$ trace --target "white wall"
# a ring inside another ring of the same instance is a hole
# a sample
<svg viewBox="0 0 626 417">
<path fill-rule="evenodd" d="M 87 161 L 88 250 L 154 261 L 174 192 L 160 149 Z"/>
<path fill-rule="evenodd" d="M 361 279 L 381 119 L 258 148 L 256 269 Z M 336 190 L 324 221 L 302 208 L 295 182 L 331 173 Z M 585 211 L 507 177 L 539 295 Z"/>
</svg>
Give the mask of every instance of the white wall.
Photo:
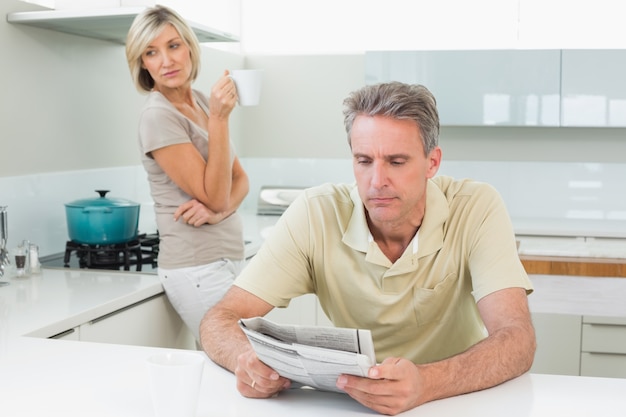
<svg viewBox="0 0 626 417">
<path fill-rule="evenodd" d="M 243 143 L 242 156 L 251 157 L 271 157 L 320 158 L 349 157 L 349 152 L 345 131 L 343 126 L 342 103 L 349 92 L 364 85 L 364 55 L 330 55 L 328 56 L 246 56 L 246 66 L 252 68 L 262 68 L 264 72 L 261 102 L 258 107 L 244 109 Z"/>
</svg>

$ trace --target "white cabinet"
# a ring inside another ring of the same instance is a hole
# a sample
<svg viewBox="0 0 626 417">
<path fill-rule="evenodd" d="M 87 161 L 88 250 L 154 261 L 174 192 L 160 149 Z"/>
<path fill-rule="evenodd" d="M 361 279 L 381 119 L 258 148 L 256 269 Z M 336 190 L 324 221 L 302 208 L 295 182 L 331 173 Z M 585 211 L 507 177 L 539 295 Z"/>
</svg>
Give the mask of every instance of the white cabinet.
<svg viewBox="0 0 626 417">
<path fill-rule="evenodd" d="M 80 340 L 84 341 L 173 348 L 195 349 L 195 341 L 193 336 L 176 313 L 164 294 L 160 294 L 93 320 L 80 326 Z"/>
<path fill-rule="evenodd" d="M 581 326 L 582 316 L 544 313 L 533 313 L 532 317 L 537 339 L 537 348 L 533 365 L 531 369 L 532 373 L 571 375 L 580 375 L 580 362 Z"/>
<path fill-rule="evenodd" d="M 587 316 L 583 317 L 582 334 L 581 376 L 596 376 L 626 378 L 626 318 L 602 317 L 594 317 Z"/>
<path fill-rule="evenodd" d="M 562 81 L 561 106 L 562 110 L 561 121 L 561 126 L 600 127 L 626 127 L 626 84 L 623 79 L 626 72 L 626 50 L 562 50 Z"/>
<path fill-rule="evenodd" d="M 395 80 L 410 83 L 423 84 L 433 93 L 437 101 L 441 125 L 458 126 L 558 126 L 560 121 L 560 50 L 488 50 L 484 51 L 375 51 L 366 53 L 365 62 L 366 82 L 370 84 Z"/>
<path fill-rule="evenodd" d="M 587 316 L 545 313 L 532 313 L 533 323 L 535 327 L 537 342 L 537 350 L 531 372 L 537 373 L 626 378 L 626 318 Z"/>
</svg>

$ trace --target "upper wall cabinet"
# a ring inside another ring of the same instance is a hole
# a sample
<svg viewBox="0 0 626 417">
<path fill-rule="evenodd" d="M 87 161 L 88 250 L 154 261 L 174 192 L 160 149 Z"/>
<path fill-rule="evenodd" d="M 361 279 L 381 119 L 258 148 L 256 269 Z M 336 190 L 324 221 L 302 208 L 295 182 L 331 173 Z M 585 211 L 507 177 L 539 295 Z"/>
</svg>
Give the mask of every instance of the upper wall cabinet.
<svg viewBox="0 0 626 417">
<path fill-rule="evenodd" d="M 98 9 L 84 8 L 38 11 L 7 13 L 7 21 L 10 23 L 27 25 L 82 36 L 94 38 L 124 44 L 129 29 L 136 16 L 146 8 L 144 7 L 117 7 L 106 9 Z M 231 34 L 214 29 L 192 21 L 188 21 L 200 42 L 238 42 L 239 38 Z"/>
<path fill-rule="evenodd" d="M 626 50 L 562 50 L 562 82 L 561 105 L 562 109 L 561 126 L 594 127 L 626 127 L 626 83 L 624 79 L 626 72 Z"/>
<path fill-rule="evenodd" d="M 437 101 L 441 124 L 452 126 L 560 126 L 560 50 L 486 50 L 482 51 L 380 51 L 366 52 L 366 82 L 370 84 L 394 80 L 425 85 L 434 95 Z"/>
</svg>

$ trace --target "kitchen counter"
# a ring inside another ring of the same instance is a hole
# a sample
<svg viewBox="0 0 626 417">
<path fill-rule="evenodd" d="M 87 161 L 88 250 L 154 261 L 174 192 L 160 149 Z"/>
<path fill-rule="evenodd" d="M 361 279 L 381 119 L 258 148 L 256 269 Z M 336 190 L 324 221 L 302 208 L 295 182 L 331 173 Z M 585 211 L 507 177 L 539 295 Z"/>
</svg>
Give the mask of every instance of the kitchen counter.
<svg viewBox="0 0 626 417">
<path fill-rule="evenodd" d="M 76 326 L 163 292 L 158 276 L 149 274 L 100 270 L 72 269 L 49 269 L 43 268 L 40 274 L 25 277 L 5 276 L 0 280 L 11 282 L 8 286 L 0 287 L 0 340 L 9 337 L 25 335 L 40 337 L 49 337 Z"/>
<path fill-rule="evenodd" d="M 49 337 L 96 318 L 163 292 L 157 275 L 111 271 L 43 269 L 41 274 L 23 278 L 4 278 L 10 282 L 9 286 L 0 287 L 0 340 L 23 335 L 42 337 Z M 531 311 L 562 314 L 607 316 L 626 318 L 626 280 L 614 278 L 556 276 L 552 275 L 530 275 L 536 291 L 529 297 Z"/>
<path fill-rule="evenodd" d="M 537 236 L 517 235 L 515 239 L 519 241 L 518 252 L 526 271 L 530 274 L 544 274 L 578 276 L 611 277 L 626 277 L 626 239 L 620 238 L 605 238 L 562 236 Z"/>
<path fill-rule="evenodd" d="M 152 416 L 144 359 L 160 348 L 44 339 L 69 328 L 161 293 L 162 288 L 156 275 L 129 272 L 85 270 L 43 269 L 41 274 L 25 278 L 7 277 L 11 285 L 0 288 L 0 415 L 15 417 L 39 415 L 57 416 Z M 404 414 L 410 416 L 450 415 L 511 416 L 626 416 L 626 379 L 576 377 L 528 374 L 492 389 L 427 404 Z M 272 400 L 253 400 L 242 398 L 235 389 L 233 376 L 207 360 L 198 417 L 257 416 L 291 416 L 295 411 L 301 416 L 368 415 L 374 414 L 346 396 L 331 393 L 291 390 Z M 536 290 L 529 298 L 531 312 L 611 317 L 626 321 L 626 279 L 531 275 Z M 278 216 L 244 216 L 245 237 L 258 245 L 271 230 Z"/>
<path fill-rule="evenodd" d="M 626 262 L 626 239 L 571 237 L 523 236 L 516 237 L 520 242 L 518 253 L 523 256 L 575 257 L 586 258 L 601 258 L 621 260 Z"/>
<path fill-rule="evenodd" d="M 90 269 L 42 268 L 41 273 L 25 277 L 16 277 L 14 268 L 9 267 L 4 277 L 0 277 L 0 281 L 9 281 L 10 285 L 0 287 L 0 340 L 10 337 L 25 335 L 39 337 L 49 337 L 81 324 L 162 293 L 163 289 L 156 274 Z M 249 213 L 242 213 L 245 233 L 244 238 L 250 243 L 246 245 L 246 257 L 252 256 L 259 248 L 264 238 L 278 219 L 278 216 L 259 216 Z"/>
<path fill-rule="evenodd" d="M 158 279 L 155 275 L 122 272 L 85 270 L 44 270 L 42 274 L 24 278 L 10 278 L 11 285 L 0 288 L 0 415 L 15 417 L 39 415 L 56 416 L 151 416 L 152 412 L 144 360 L 152 353 L 163 350 L 158 348 L 43 339 L 65 329 L 162 292 Z M 427 404 L 404 414 L 410 416 L 452 415 L 477 416 L 593 416 L 626 416 L 626 379 L 611 379 L 528 374 L 492 389 Z M 291 390 L 271 400 L 253 400 L 242 398 L 235 389 L 233 376 L 207 360 L 197 417 L 258 416 L 292 416 L 295 409 L 299 416 L 374 415 L 347 396 L 331 393 Z M 531 275 L 536 291 L 530 298 L 531 311 L 581 315 L 613 316 L 626 319 L 626 280 L 609 278 L 590 278 Z M 269 226 L 264 224 L 268 219 L 260 219 L 259 230 Z"/>
<path fill-rule="evenodd" d="M 512 221 L 516 235 L 524 235 L 543 236 L 547 237 L 556 236 L 581 237 L 614 238 L 626 239 L 626 220 L 617 218 L 613 219 L 604 218 L 602 219 L 577 219 L 555 218 L 548 218 L 534 217 L 530 218 L 512 217 Z"/>
<path fill-rule="evenodd" d="M 249 242 L 246 246 L 246 259 L 257 252 L 262 243 L 271 231 L 273 227 L 280 217 L 277 215 L 257 215 L 256 213 L 248 211 L 241 211 L 240 215 L 242 219 L 244 234 L 244 240 Z"/>
<path fill-rule="evenodd" d="M 153 416 L 146 360 L 150 355 L 166 349 L 16 337 L 3 346 L 0 358 L 0 415 L 14 417 L 51 416 L 132 417 Z M 405 416 L 472 416 L 489 417 L 626 416 L 626 379 L 616 379 L 526 374 L 520 377 L 490 389 L 429 403 L 400 415 Z M 341 394 L 298 389 L 289 390 L 271 399 L 259 400 L 243 398 L 236 390 L 234 376 L 206 359 L 197 417 L 276 417 L 297 415 L 302 417 L 335 416 L 371 416 L 376 414 L 345 395 Z"/>
</svg>

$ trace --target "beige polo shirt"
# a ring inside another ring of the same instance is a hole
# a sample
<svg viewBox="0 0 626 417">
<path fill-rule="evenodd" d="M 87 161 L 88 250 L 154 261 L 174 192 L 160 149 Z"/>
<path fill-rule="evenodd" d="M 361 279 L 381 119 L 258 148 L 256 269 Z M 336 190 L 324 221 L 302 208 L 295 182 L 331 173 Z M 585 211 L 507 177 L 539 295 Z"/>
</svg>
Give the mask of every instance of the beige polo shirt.
<svg viewBox="0 0 626 417">
<path fill-rule="evenodd" d="M 504 288 L 520 287 L 532 292 L 532 285 L 518 257 L 512 225 L 503 202 L 494 188 L 484 183 L 439 176 L 428 182 L 426 212 L 416 240 L 395 263 L 391 263 L 371 239 L 365 216 L 364 208 L 355 185 L 337 185 L 327 184 L 306 190 L 285 212 L 260 250 L 236 281 L 236 285 L 258 296 L 274 306 L 285 307 L 292 298 L 308 293 L 316 293 L 326 314 L 336 326 L 372 330 L 378 363 L 390 356 L 406 357 L 416 363 L 427 363 L 460 353 L 485 337 L 486 333 L 475 303 L 486 295 Z"/>
</svg>

